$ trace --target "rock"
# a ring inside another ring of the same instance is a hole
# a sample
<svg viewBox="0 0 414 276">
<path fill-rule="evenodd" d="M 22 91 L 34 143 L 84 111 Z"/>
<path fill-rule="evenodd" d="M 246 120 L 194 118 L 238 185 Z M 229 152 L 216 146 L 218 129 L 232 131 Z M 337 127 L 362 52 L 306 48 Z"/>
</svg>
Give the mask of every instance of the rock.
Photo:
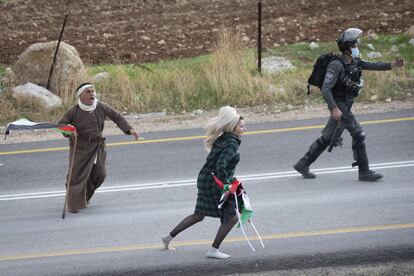
<svg viewBox="0 0 414 276">
<path fill-rule="evenodd" d="M 150 37 L 144 35 L 140 37 L 141 39 L 145 41 L 149 41 L 150 39 Z"/>
<path fill-rule="evenodd" d="M 291 62 L 284 58 L 283 57 L 271 56 L 272 57 L 267 57 L 262 59 L 262 67 L 263 71 L 270 73 L 274 73 L 280 71 L 286 70 L 294 68 L 294 67 Z"/>
<path fill-rule="evenodd" d="M 103 37 L 106 39 L 112 38 L 115 36 L 113 34 L 105 33 L 104 32 Z"/>
<path fill-rule="evenodd" d="M 413 46 L 414 46 L 414 38 L 412 38 L 409 40 L 409 44 Z"/>
<path fill-rule="evenodd" d="M 309 44 L 309 48 L 312 50 L 319 48 L 319 46 L 316 42 L 312 42 Z"/>
<path fill-rule="evenodd" d="M 397 46 L 395 45 L 393 45 L 390 50 L 391 52 L 395 53 L 399 51 Z"/>
<path fill-rule="evenodd" d="M 294 106 L 293 106 L 289 104 L 286 106 L 287 110 L 293 110 L 294 108 Z"/>
<path fill-rule="evenodd" d="M 101 72 L 97 74 L 92 78 L 93 83 L 98 83 L 108 79 L 109 77 L 109 73 L 105 72 Z"/>
<path fill-rule="evenodd" d="M 33 44 L 22 53 L 14 66 L 14 72 L 16 81 L 19 85 L 29 83 L 27 82 L 35 83 L 46 88 L 48 80 L 51 66 L 57 44 L 57 40 L 50 42 Z M 64 42 L 61 42 L 58 52 L 52 76 L 50 82 L 49 90 L 60 96 L 72 95 L 81 82 L 85 81 L 86 73 L 84 65 L 76 49 L 72 46 Z"/>
<path fill-rule="evenodd" d="M 391 102 L 393 100 L 391 98 L 387 98 L 386 101 L 387 102 Z"/>
<path fill-rule="evenodd" d="M 277 23 L 284 23 L 284 19 L 281 17 L 278 18 L 274 21 Z"/>
<path fill-rule="evenodd" d="M 367 48 L 372 51 L 376 50 L 374 49 L 376 48 L 372 45 L 374 44 L 367 44 Z"/>
<path fill-rule="evenodd" d="M 242 39 L 242 41 L 246 42 L 250 41 L 250 38 L 248 36 L 244 36 L 240 39 Z"/>
<path fill-rule="evenodd" d="M 377 95 L 374 95 L 370 97 L 370 100 L 375 101 L 379 98 L 378 97 Z"/>
<path fill-rule="evenodd" d="M 30 99 L 30 98 L 34 99 L 40 103 L 44 107 L 48 109 L 54 108 L 60 106 L 62 102 L 61 98 L 55 95 L 50 91 L 45 88 L 29 82 L 25 84 L 17 86 L 12 88 L 13 98 L 26 98 Z"/>
<path fill-rule="evenodd" d="M 373 59 L 377 58 L 381 58 L 382 56 L 383 55 L 379 52 L 369 52 L 367 55 L 367 57 Z"/>
<path fill-rule="evenodd" d="M 166 43 L 165 40 L 160 40 L 159 39 L 158 44 L 163 45 L 167 44 Z"/>
<path fill-rule="evenodd" d="M 406 32 L 406 33 L 410 38 L 414 38 L 414 25 L 412 25 Z"/>
<path fill-rule="evenodd" d="M 368 40 L 377 40 L 378 39 L 378 35 L 374 33 L 369 33 L 367 36 Z"/>
<path fill-rule="evenodd" d="M 195 115 L 199 115 L 203 114 L 203 110 L 199 109 L 198 109 L 192 112 L 194 113 L 191 113 Z"/>
</svg>

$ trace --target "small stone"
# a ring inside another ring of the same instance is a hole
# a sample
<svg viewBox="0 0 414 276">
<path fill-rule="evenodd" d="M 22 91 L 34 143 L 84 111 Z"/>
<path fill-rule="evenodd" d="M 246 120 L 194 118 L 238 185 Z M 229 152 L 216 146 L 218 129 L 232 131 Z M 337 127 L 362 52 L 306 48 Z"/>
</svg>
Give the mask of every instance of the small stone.
<svg viewBox="0 0 414 276">
<path fill-rule="evenodd" d="M 394 53 L 398 52 L 398 47 L 395 45 L 393 45 L 390 50 L 390 51 Z"/>
<path fill-rule="evenodd" d="M 370 97 L 370 100 L 375 101 L 379 98 L 378 97 L 377 95 L 374 95 Z"/>
<path fill-rule="evenodd" d="M 248 36 L 244 36 L 240 39 L 242 39 L 242 41 L 246 42 L 250 41 L 250 38 Z"/>
<path fill-rule="evenodd" d="M 277 23 L 284 23 L 284 19 L 281 17 L 278 18 L 274 21 Z"/>
<path fill-rule="evenodd" d="M 97 74 L 93 77 L 93 82 L 96 83 L 102 82 L 103 81 L 109 78 L 109 74 L 106 72 L 101 72 Z"/>
<path fill-rule="evenodd" d="M 158 40 L 158 44 L 163 45 L 167 44 L 166 43 L 164 40 L 160 40 L 159 42 Z"/>
<path fill-rule="evenodd" d="M 374 33 L 369 33 L 367 36 L 368 39 L 371 40 L 377 40 L 378 39 L 378 35 Z"/>
<path fill-rule="evenodd" d="M 286 106 L 287 110 L 292 110 L 295 108 L 291 105 L 289 104 Z"/>
<path fill-rule="evenodd" d="M 367 55 L 367 57 L 373 59 L 382 57 L 382 54 L 379 52 L 369 52 Z"/>
<path fill-rule="evenodd" d="M 319 46 L 316 42 L 312 42 L 309 44 L 309 48 L 312 50 L 319 48 Z"/>
<path fill-rule="evenodd" d="M 113 34 L 105 33 L 104 32 L 103 36 L 106 40 L 107 39 L 114 37 L 114 35 Z"/>
<path fill-rule="evenodd" d="M 199 109 L 198 109 L 194 111 L 193 110 L 193 115 L 199 115 L 203 114 L 203 110 Z"/>
<path fill-rule="evenodd" d="M 387 102 L 392 102 L 392 99 L 391 98 L 387 98 L 386 101 Z"/>
<path fill-rule="evenodd" d="M 375 46 L 374 48 L 373 44 L 367 44 L 367 48 L 373 51 L 375 50 Z"/>
</svg>

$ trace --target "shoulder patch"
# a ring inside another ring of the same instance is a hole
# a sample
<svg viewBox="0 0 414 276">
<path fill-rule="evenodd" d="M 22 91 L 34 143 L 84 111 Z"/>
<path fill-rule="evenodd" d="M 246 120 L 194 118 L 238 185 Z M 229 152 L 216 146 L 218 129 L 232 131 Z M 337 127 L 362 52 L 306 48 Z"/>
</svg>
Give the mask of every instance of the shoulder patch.
<svg viewBox="0 0 414 276">
<path fill-rule="evenodd" d="M 331 82 L 334 76 L 333 77 L 333 73 L 328 71 L 325 76 L 324 82 Z"/>
</svg>

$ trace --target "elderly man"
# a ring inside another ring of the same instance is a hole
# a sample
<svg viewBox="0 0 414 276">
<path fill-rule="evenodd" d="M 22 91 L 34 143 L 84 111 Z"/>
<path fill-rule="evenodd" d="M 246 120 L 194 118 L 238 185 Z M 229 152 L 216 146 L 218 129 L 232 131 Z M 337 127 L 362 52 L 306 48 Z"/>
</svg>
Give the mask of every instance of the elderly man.
<svg viewBox="0 0 414 276">
<path fill-rule="evenodd" d="M 93 85 L 89 83 L 83 83 L 77 90 L 77 94 L 78 104 L 67 111 L 58 123 L 61 124 L 70 124 L 76 127 L 77 131 L 77 143 L 75 149 L 74 136 L 70 136 L 70 161 L 75 153 L 72 171 L 72 175 L 70 183 L 65 184 L 69 186 L 67 197 L 67 206 L 70 213 L 77 213 L 81 209 L 86 208 L 89 201 L 98 187 L 103 183 L 106 176 L 106 171 L 105 164 L 106 160 L 105 139 L 102 135 L 105 119 L 110 118 L 125 134 L 134 136 L 137 141 L 139 134 L 132 128 L 122 115 L 106 104 L 98 101 L 95 90 Z"/>
</svg>

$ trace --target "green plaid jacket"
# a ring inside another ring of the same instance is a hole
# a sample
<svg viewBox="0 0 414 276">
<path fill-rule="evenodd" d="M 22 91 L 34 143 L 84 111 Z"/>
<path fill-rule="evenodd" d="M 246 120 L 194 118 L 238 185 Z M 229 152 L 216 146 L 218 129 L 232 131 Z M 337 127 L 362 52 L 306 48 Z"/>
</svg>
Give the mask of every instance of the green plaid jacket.
<svg viewBox="0 0 414 276">
<path fill-rule="evenodd" d="M 238 148 L 241 142 L 240 138 L 231 133 L 225 133 L 218 138 L 217 138 L 213 145 L 210 153 L 207 158 L 207 160 L 200 172 L 197 181 L 197 186 L 198 190 L 197 197 L 197 201 L 195 209 L 195 213 L 213 217 L 220 217 L 221 215 L 217 206 L 221 195 L 221 191 L 215 183 L 212 177 L 212 172 L 225 184 L 231 182 L 237 165 L 240 159 L 240 155 L 238 151 Z"/>
</svg>

